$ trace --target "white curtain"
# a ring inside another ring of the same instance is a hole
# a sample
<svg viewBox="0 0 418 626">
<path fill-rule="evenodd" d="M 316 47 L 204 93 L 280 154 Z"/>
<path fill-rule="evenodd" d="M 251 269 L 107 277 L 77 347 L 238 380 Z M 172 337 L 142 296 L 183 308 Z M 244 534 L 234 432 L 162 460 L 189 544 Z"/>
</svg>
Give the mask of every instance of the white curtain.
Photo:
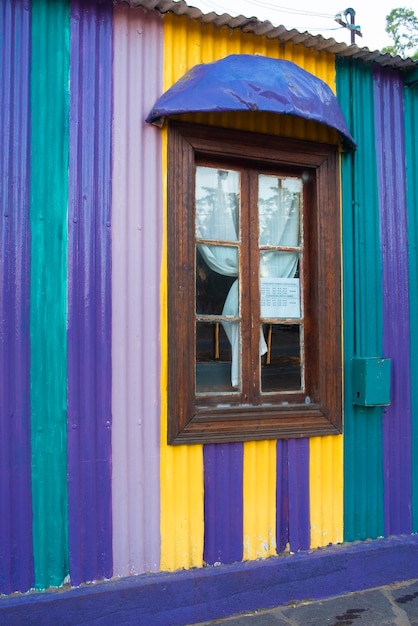
<svg viewBox="0 0 418 626">
<path fill-rule="evenodd" d="M 201 239 L 233 242 L 237 241 L 238 223 L 239 173 L 232 171 L 227 171 L 204 167 L 198 167 L 196 177 L 196 235 Z M 281 180 L 276 177 L 259 175 L 259 245 L 290 246 L 297 246 L 299 241 L 299 208 L 298 193 L 301 182 L 297 179 Z M 199 249 L 208 266 L 217 273 L 231 277 L 238 276 L 238 248 L 232 245 L 227 246 L 200 244 Z M 292 252 L 260 251 L 260 278 L 289 278 L 295 275 L 299 254 Z M 232 357 L 231 370 L 231 383 L 233 387 L 239 387 L 239 345 L 240 339 L 239 322 L 222 322 L 226 334 L 231 344 Z M 222 316 L 238 317 L 239 312 L 239 283 L 238 278 L 232 285 L 225 300 Z M 262 329 L 260 327 L 260 356 L 268 352 Z"/>
<path fill-rule="evenodd" d="M 236 223 L 238 211 L 234 201 L 239 191 L 239 177 L 238 172 L 228 171 L 205 167 L 198 167 L 196 175 L 196 236 L 202 239 L 224 241 L 237 241 L 237 228 Z M 236 246 L 207 245 L 201 243 L 199 250 L 210 269 L 225 276 L 238 276 L 238 255 Z"/>
</svg>

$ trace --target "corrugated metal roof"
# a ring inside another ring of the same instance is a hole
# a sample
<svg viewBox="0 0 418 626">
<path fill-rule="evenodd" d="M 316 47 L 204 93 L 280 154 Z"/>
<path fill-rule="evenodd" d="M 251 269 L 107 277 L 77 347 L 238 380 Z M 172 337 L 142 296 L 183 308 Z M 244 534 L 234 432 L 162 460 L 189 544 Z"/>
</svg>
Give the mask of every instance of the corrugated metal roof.
<svg viewBox="0 0 418 626">
<path fill-rule="evenodd" d="M 376 51 L 370 51 L 367 47 L 360 48 L 356 44 L 350 45 L 336 41 L 332 38 L 325 38 L 321 35 L 312 35 L 307 32 L 302 33 L 295 29 L 289 30 L 280 25 L 274 26 L 270 21 L 262 21 L 254 17 L 247 17 L 240 15 L 234 17 L 226 13 L 219 15 L 214 12 L 204 13 L 199 9 L 188 4 L 183 0 L 115 0 L 119 2 L 126 2 L 132 7 L 142 7 L 146 9 L 154 9 L 163 14 L 169 12 L 179 16 L 186 16 L 191 19 L 199 21 L 205 24 L 212 24 L 218 27 L 227 26 L 233 29 L 239 28 L 243 31 L 271 39 L 276 39 L 282 42 L 291 42 L 295 44 L 300 44 L 321 52 L 327 52 L 342 57 L 349 57 L 369 63 L 374 63 L 384 67 L 390 67 L 407 71 L 417 67 L 418 63 L 409 58 L 405 59 Z"/>
</svg>

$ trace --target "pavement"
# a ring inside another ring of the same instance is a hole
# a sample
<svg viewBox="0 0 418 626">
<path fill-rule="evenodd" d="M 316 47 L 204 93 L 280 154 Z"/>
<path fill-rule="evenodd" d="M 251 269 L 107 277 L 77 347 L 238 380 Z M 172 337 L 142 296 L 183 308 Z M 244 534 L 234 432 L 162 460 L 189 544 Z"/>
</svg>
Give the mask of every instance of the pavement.
<svg viewBox="0 0 418 626">
<path fill-rule="evenodd" d="M 401 626 L 418 625 L 418 579 L 415 579 L 380 587 L 317 601 L 295 603 L 266 610 L 244 613 L 227 618 L 201 623 L 193 626 L 205 626 L 221 624 L 225 626 L 347 626 Z"/>
</svg>

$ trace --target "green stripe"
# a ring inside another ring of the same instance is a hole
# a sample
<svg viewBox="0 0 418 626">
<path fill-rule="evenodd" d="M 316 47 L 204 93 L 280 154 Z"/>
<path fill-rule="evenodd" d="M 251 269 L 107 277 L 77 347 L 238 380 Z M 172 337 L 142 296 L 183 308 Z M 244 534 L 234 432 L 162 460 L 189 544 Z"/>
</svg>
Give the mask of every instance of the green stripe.
<svg viewBox="0 0 418 626">
<path fill-rule="evenodd" d="M 60 585 L 68 572 L 67 486 L 66 481 L 67 449 L 66 442 L 67 403 L 66 392 L 67 366 L 66 329 L 67 288 L 67 208 L 68 190 L 69 58 L 70 28 L 68 3 L 49 0 L 32 0 L 31 110 L 31 195 L 30 200 L 31 248 L 31 385 L 33 526 L 35 586 L 39 589 Z"/>
<path fill-rule="evenodd" d="M 418 242 L 418 151 L 417 147 L 418 125 L 418 85 L 413 88 L 405 88 L 404 92 L 405 100 L 405 139 L 407 178 L 408 242 L 410 324 L 411 366 L 410 376 L 412 381 L 418 381 L 418 363 L 416 356 L 415 348 L 418 344 L 418 327 L 417 323 L 418 315 L 418 254 L 417 250 Z M 412 437 L 412 532 L 418 532 L 418 388 L 417 384 L 411 384 L 411 393 Z"/>
<path fill-rule="evenodd" d="M 350 368 L 352 356 L 382 356 L 382 296 L 379 221 L 379 209 L 375 147 L 373 89 L 373 77 L 370 68 L 340 58 L 337 62 L 337 94 L 351 132 L 358 145 L 356 152 L 342 154 L 342 176 L 344 315 L 344 354 L 345 376 L 344 439 L 344 540 L 350 541 L 381 536 L 384 530 L 382 444 L 381 409 L 356 407 L 352 403 L 352 392 Z"/>
</svg>

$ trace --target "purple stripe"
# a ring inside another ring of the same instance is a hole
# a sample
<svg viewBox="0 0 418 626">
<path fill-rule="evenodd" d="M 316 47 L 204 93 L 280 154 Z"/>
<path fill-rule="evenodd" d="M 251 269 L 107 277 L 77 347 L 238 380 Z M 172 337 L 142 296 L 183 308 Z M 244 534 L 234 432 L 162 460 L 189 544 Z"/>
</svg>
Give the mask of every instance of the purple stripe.
<svg viewBox="0 0 418 626">
<path fill-rule="evenodd" d="M 276 508 L 277 512 L 276 525 L 276 533 L 277 551 L 282 552 L 289 543 L 290 551 L 296 551 L 310 548 L 310 515 L 309 492 L 309 439 L 304 439 L 278 440 L 277 445 L 276 463 L 277 467 L 276 498 Z"/>
<path fill-rule="evenodd" d="M 26 591 L 34 585 L 32 538 L 31 463 L 30 436 L 30 346 L 29 305 L 30 239 L 28 210 L 29 206 L 29 114 L 30 14 L 26 1 L 3 1 L 0 17 L 0 109 L 0 259 L 0 484 L 0 594 L 6 594 L 16 591 Z"/>
<path fill-rule="evenodd" d="M 293 439 L 288 441 L 289 475 L 289 538 L 290 548 L 292 552 L 308 549 L 310 546 L 310 517 L 309 494 L 309 439 Z"/>
<path fill-rule="evenodd" d="M 278 440 L 276 450 L 276 473 L 277 477 L 276 482 L 276 536 L 277 552 L 284 552 L 289 541 L 289 499 L 288 476 L 288 442 L 285 440 Z"/>
<path fill-rule="evenodd" d="M 383 425 L 385 535 L 411 533 L 411 420 L 409 363 L 410 359 L 409 330 L 407 234 L 404 144 L 403 91 L 402 79 L 390 71 L 379 70 L 375 72 L 374 92 L 376 136 L 381 139 L 377 149 L 377 155 L 381 225 L 380 229 L 382 261 L 383 311 L 383 356 L 392 358 L 391 405 L 384 410 Z"/>
<path fill-rule="evenodd" d="M 204 561 L 211 565 L 215 563 L 229 563 L 241 561 L 243 556 L 243 444 L 239 443 L 229 444 L 212 444 L 204 446 L 204 518 L 205 522 L 204 553 Z"/>
<path fill-rule="evenodd" d="M 73 584 L 110 577 L 112 572 L 111 469 L 111 300 L 110 284 L 111 266 L 110 205 L 111 201 L 112 53 L 112 1 L 87 2 L 79 0 L 72 3 L 71 18 L 71 91 L 69 193 L 69 289 L 68 332 L 68 407 L 69 419 L 68 442 L 70 576 Z"/>
</svg>

